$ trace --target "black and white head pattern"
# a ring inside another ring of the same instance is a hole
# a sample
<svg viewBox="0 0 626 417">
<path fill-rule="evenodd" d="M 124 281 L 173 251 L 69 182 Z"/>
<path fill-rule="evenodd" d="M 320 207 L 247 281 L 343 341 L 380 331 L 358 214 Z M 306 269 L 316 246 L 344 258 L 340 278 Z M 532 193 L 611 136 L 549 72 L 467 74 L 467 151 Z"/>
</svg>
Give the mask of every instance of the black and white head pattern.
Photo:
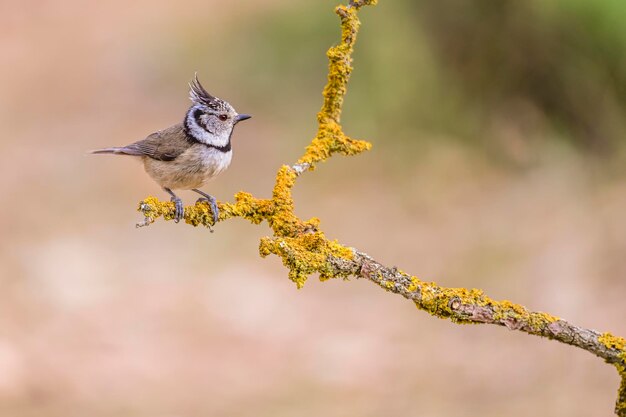
<svg viewBox="0 0 626 417">
<path fill-rule="evenodd" d="M 193 104 L 187 113 L 184 124 L 185 131 L 190 139 L 204 144 L 225 152 L 230 151 L 231 147 L 230 143 L 230 139 L 234 126 L 238 121 L 237 117 L 238 115 L 234 108 L 227 102 L 212 95 L 206 91 L 199 81 L 196 75 L 190 85 L 190 98 Z"/>
</svg>

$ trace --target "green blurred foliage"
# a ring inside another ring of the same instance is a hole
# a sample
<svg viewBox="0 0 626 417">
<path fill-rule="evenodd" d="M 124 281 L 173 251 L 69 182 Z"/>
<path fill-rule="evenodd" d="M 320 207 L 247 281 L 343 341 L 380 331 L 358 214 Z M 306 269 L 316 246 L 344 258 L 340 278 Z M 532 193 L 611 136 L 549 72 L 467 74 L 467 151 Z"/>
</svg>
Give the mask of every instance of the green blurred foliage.
<svg viewBox="0 0 626 417">
<path fill-rule="evenodd" d="M 626 4 L 612 0 L 589 1 L 521 2 L 510 0 L 497 1 L 481 0 L 470 2 L 458 0 L 444 0 L 436 2 L 413 2 L 415 22 L 426 27 L 442 68 L 463 90 L 471 104 L 481 109 L 485 117 L 513 104 L 512 108 L 503 115 L 515 123 L 524 123 L 524 108 L 513 103 L 523 103 L 544 117 L 548 128 L 556 128 L 577 145 L 595 151 L 613 150 L 624 134 L 626 70 L 624 56 L 626 49 L 626 31 L 623 24 L 626 13 Z"/>
<path fill-rule="evenodd" d="M 346 116 L 359 130 L 354 135 L 383 140 L 399 140 L 410 143 L 444 138 L 460 140 L 472 147 L 503 153 L 523 162 L 528 148 L 537 143 L 555 142 L 597 155 L 606 155 L 622 147 L 626 126 L 626 33 L 623 23 L 626 19 L 626 5 L 620 0 L 501 1 L 480 0 L 469 2 L 463 0 L 413 1 L 380 2 L 377 8 L 364 11 L 362 18 L 365 24 L 355 55 L 355 71 L 347 101 Z M 323 52 L 338 36 L 336 17 L 330 13 L 332 2 L 312 2 L 275 10 L 242 31 L 234 43 L 241 46 L 250 42 L 250 32 L 254 33 L 254 44 L 239 64 L 250 75 L 248 83 L 262 97 L 272 97 L 272 106 L 287 114 L 293 113 L 293 102 L 287 98 L 296 90 L 306 106 L 319 107 L 319 89 L 324 81 L 326 65 Z M 294 126 L 301 125 L 300 115 L 293 114 Z"/>
</svg>

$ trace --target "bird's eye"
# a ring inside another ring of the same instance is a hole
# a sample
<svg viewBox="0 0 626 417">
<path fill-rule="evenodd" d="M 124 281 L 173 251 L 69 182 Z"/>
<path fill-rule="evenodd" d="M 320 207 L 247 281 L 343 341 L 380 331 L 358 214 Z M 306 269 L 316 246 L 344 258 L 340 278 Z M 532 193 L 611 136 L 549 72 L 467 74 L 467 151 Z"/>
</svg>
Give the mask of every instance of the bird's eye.
<svg viewBox="0 0 626 417">
<path fill-rule="evenodd" d="M 217 117 L 222 121 L 226 121 L 228 119 L 228 115 L 224 114 L 222 114 Z"/>
</svg>

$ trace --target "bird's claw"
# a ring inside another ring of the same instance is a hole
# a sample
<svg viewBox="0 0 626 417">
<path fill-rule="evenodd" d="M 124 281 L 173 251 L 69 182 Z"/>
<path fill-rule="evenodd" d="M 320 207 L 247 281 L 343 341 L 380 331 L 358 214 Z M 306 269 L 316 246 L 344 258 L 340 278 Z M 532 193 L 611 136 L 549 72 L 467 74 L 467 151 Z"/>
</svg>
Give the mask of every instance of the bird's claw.
<svg viewBox="0 0 626 417">
<path fill-rule="evenodd" d="M 181 199 L 177 197 L 173 197 L 172 196 L 171 201 L 175 203 L 175 214 L 174 219 L 175 223 L 177 223 L 183 218 L 184 214 L 184 209 L 183 204 Z"/>
<path fill-rule="evenodd" d="M 209 203 L 210 206 L 212 211 L 213 217 L 213 224 L 217 224 L 219 216 L 219 211 L 216 200 L 214 197 L 210 196 L 208 197 L 202 197 L 197 200 L 197 202 L 205 202 Z"/>
</svg>

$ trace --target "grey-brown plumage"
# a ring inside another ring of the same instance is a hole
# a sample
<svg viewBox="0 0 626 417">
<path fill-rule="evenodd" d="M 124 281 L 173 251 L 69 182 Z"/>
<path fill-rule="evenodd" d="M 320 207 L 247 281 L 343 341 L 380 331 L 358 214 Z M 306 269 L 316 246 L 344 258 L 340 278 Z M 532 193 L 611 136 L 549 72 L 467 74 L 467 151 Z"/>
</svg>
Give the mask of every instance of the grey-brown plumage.
<svg viewBox="0 0 626 417">
<path fill-rule="evenodd" d="M 207 201 L 211 204 L 215 222 L 219 216 L 215 198 L 199 190 L 208 180 L 216 176 L 229 166 L 232 158 L 231 138 L 234 126 L 240 121 L 250 118 L 251 116 L 237 113 L 230 104 L 208 93 L 202 86 L 196 76 L 190 85 L 190 98 L 193 103 L 187 112 L 183 122 L 152 134 L 144 139 L 126 146 L 108 148 L 92 151 L 96 154 L 113 154 L 134 156 L 142 158 L 146 172 L 171 195 L 171 199 L 176 205 L 175 221 L 179 221 L 183 215 L 182 201 L 174 194 L 173 189 L 190 189 L 202 195 L 201 200 Z"/>
</svg>

